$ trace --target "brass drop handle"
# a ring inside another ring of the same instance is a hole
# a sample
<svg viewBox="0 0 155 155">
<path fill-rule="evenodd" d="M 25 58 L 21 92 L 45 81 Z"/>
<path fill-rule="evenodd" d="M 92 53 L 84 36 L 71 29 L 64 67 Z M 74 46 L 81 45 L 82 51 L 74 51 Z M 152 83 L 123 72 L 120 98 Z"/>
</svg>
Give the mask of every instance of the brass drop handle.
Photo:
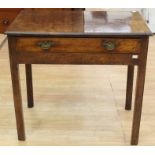
<svg viewBox="0 0 155 155">
<path fill-rule="evenodd" d="M 110 41 L 106 42 L 103 42 L 102 44 L 103 48 L 107 49 L 105 50 L 111 51 L 115 49 L 116 48 L 116 44 Z"/>
<path fill-rule="evenodd" d="M 8 25 L 9 24 L 9 20 L 7 19 L 5 19 L 1 22 L 5 25 Z"/>
<path fill-rule="evenodd" d="M 47 50 L 54 46 L 56 44 L 54 42 L 50 41 L 40 41 L 42 42 L 38 42 L 37 45 L 43 50 Z"/>
</svg>

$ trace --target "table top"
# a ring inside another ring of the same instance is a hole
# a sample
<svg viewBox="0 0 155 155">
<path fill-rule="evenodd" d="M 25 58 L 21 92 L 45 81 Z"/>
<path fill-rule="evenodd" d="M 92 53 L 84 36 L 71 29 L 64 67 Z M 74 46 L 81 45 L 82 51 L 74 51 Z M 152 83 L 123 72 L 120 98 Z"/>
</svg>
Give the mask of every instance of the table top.
<svg viewBox="0 0 155 155">
<path fill-rule="evenodd" d="M 137 12 L 124 12 L 126 11 L 119 12 L 113 11 L 109 12 L 103 11 L 61 11 L 39 10 L 23 10 L 17 17 L 7 30 L 6 33 L 8 35 L 29 35 L 33 36 L 37 35 L 60 36 L 101 36 L 106 35 L 104 36 L 117 35 L 152 35 L 152 34 L 144 20 L 141 15 Z"/>
</svg>

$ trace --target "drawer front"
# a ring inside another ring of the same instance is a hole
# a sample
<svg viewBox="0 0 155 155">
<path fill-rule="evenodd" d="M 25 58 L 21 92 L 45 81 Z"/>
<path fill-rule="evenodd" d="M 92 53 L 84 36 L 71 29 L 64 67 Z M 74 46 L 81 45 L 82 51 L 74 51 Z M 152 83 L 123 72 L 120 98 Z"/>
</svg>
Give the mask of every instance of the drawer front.
<svg viewBox="0 0 155 155">
<path fill-rule="evenodd" d="M 101 52 L 110 53 L 130 53 L 137 54 L 140 52 L 141 48 L 141 40 L 139 39 L 125 39 L 113 38 L 115 39 L 107 38 L 28 38 L 24 37 L 26 38 L 21 38 L 17 39 L 17 51 L 30 52 L 70 52 L 75 53 L 82 52 L 103 53 Z"/>
<path fill-rule="evenodd" d="M 15 18 L 22 9 L 0 9 L 0 33 L 4 33 L 9 25 L 10 25 Z"/>
</svg>

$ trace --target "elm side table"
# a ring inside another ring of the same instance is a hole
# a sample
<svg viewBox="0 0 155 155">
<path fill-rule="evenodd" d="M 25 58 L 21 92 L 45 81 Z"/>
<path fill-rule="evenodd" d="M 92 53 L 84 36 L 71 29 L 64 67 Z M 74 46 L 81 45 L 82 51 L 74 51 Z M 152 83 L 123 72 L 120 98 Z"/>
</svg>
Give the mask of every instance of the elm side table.
<svg viewBox="0 0 155 155">
<path fill-rule="evenodd" d="M 31 64 L 72 64 L 76 65 L 80 64 L 95 65 L 128 65 L 127 79 L 126 102 L 125 107 L 126 111 L 131 109 L 132 94 L 133 84 L 134 66 L 137 66 L 138 70 L 137 75 L 136 92 L 133 121 L 131 140 L 131 145 L 137 145 L 138 141 L 140 124 L 142 108 L 142 104 L 144 87 L 148 46 L 149 35 L 152 35 L 141 15 L 137 12 L 108 12 L 98 11 L 94 12 L 88 11 L 53 11 L 43 10 L 45 11 L 37 10 L 23 10 L 17 17 L 7 30 L 6 33 L 8 37 L 10 60 L 11 71 L 14 101 L 17 126 L 18 138 L 20 140 L 25 140 L 25 134 L 21 95 L 19 73 L 19 64 L 25 64 L 26 70 L 27 91 L 28 101 L 28 107 L 34 107 L 33 98 L 32 75 Z"/>
</svg>

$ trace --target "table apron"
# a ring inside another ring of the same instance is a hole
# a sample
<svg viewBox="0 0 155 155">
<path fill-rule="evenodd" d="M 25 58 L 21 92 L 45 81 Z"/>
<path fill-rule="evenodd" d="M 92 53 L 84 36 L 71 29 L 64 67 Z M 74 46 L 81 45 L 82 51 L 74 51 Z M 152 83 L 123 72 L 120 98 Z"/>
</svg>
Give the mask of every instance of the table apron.
<svg viewBox="0 0 155 155">
<path fill-rule="evenodd" d="M 35 54 L 31 52 L 17 52 L 14 58 L 17 63 L 22 64 L 72 64 L 79 65 L 77 64 L 85 65 L 83 64 L 95 65 L 99 65 L 103 64 L 108 65 L 138 65 L 138 59 L 134 59 L 132 58 L 132 54 L 118 54 L 94 53 L 50 53 L 46 52 L 42 53 L 42 52 Z"/>
</svg>

